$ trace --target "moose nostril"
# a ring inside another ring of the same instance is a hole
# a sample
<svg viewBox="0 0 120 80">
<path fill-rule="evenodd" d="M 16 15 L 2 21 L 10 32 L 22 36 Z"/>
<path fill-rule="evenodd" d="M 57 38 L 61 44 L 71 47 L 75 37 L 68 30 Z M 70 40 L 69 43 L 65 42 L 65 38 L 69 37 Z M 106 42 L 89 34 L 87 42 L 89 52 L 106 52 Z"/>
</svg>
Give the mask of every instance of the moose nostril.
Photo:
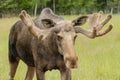
<svg viewBox="0 0 120 80">
<path fill-rule="evenodd" d="M 76 61 L 71 61 L 71 65 L 76 65 Z"/>
<path fill-rule="evenodd" d="M 77 68 L 78 64 L 77 65 L 77 60 L 75 60 L 68 59 L 64 61 L 66 62 L 65 63 L 67 67 L 68 68 Z"/>
</svg>

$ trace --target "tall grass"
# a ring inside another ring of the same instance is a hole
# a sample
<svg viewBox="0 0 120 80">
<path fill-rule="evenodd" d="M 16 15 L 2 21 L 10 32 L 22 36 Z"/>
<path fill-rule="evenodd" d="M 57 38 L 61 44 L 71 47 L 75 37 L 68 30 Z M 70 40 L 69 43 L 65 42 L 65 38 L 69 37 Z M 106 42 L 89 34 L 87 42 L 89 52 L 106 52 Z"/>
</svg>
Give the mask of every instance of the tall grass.
<svg viewBox="0 0 120 80">
<path fill-rule="evenodd" d="M 113 15 L 113 17 L 109 24 L 112 23 L 114 26 L 113 30 L 108 34 L 98 38 L 92 39 L 90 39 L 81 34 L 78 34 L 78 35 L 75 45 L 76 52 L 79 58 L 79 64 L 77 69 L 73 69 L 72 72 L 72 80 L 120 80 L 120 15 Z M 18 18 L 14 17 L 12 18 L 8 18 L 0 19 L 0 80 L 8 80 L 9 69 L 8 56 L 8 37 L 11 26 L 18 20 L 20 19 Z M 17 72 L 15 76 L 15 80 L 24 80 L 27 69 L 26 65 L 21 61 L 18 67 L 18 68 Z M 55 70 L 51 71 L 48 71 L 46 74 L 46 80 L 60 80 L 60 75 L 59 71 Z M 63 16 L 67 19 L 73 20 L 77 16 Z M 87 27 L 87 24 L 86 24 L 82 27 Z M 105 27 L 106 28 L 108 25 L 105 26 Z M 33 79 L 36 80 L 36 78 Z"/>
</svg>

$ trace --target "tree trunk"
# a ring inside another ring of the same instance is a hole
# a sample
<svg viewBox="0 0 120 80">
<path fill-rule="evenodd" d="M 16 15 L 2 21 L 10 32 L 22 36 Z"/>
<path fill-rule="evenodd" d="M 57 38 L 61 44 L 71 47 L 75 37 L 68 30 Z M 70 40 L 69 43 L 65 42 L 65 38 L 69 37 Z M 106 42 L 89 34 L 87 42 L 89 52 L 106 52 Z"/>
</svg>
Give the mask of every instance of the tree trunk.
<svg viewBox="0 0 120 80">
<path fill-rule="evenodd" d="M 37 12 L 38 5 L 37 7 L 37 0 L 36 2 L 34 12 L 34 16 L 36 16 Z"/>
<path fill-rule="evenodd" d="M 53 10 L 55 14 L 55 0 L 53 0 Z"/>
<path fill-rule="evenodd" d="M 118 1 L 118 14 L 120 10 L 120 1 Z"/>
<path fill-rule="evenodd" d="M 111 12 L 109 13 L 113 14 L 113 8 L 111 8 Z"/>
</svg>

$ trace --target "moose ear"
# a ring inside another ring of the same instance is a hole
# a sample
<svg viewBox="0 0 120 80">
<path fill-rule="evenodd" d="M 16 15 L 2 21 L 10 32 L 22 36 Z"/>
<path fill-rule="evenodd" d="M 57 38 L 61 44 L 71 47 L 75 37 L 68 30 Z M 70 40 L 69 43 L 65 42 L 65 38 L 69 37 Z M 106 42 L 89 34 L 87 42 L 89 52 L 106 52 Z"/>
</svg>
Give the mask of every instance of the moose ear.
<svg viewBox="0 0 120 80">
<path fill-rule="evenodd" d="M 52 20 L 50 19 L 42 19 L 42 21 L 41 19 L 42 23 L 44 26 L 45 27 L 47 28 L 54 27 L 56 23 Z"/>
<path fill-rule="evenodd" d="M 72 21 L 73 25 L 74 26 L 83 25 L 87 20 L 88 16 L 82 16 L 80 17 L 79 17 L 76 19 Z"/>
</svg>

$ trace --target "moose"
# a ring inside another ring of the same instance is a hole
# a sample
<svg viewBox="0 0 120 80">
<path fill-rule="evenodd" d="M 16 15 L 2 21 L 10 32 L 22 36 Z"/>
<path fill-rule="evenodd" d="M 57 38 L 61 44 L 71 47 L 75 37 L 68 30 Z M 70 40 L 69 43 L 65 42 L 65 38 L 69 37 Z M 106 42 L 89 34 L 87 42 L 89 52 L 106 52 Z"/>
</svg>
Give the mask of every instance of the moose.
<svg viewBox="0 0 120 80">
<path fill-rule="evenodd" d="M 70 21 L 63 18 L 53 13 L 51 9 L 49 8 L 44 8 L 41 13 L 36 19 L 32 20 L 32 19 L 28 13 L 25 10 L 21 11 L 20 16 L 21 20 L 17 21 L 12 27 L 9 36 L 9 50 L 8 54 L 10 70 L 9 77 L 10 75 L 9 80 L 13 80 L 18 66 L 19 61 L 22 60 L 27 66 L 27 73 L 25 79 L 26 80 L 32 80 L 35 72 L 36 72 L 36 74 L 37 80 L 45 80 L 45 72 L 49 70 L 56 69 L 60 71 L 61 76 L 61 80 L 71 80 L 71 70 L 69 69 L 77 68 L 78 62 L 78 58 L 75 51 L 74 46 L 75 41 L 78 33 L 80 33 L 92 39 L 97 37 L 102 36 L 106 34 L 111 31 L 113 26 L 110 24 L 108 28 L 104 30 L 101 30 L 105 24 L 109 22 L 112 17 L 112 15 L 110 14 L 103 20 L 101 21 L 102 12 L 94 13 L 90 15 L 78 17 L 77 19 Z M 82 25 L 88 20 L 89 28 L 91 29 L 87 30 L 81 27 L 77 27 Z"/>
</svg>

